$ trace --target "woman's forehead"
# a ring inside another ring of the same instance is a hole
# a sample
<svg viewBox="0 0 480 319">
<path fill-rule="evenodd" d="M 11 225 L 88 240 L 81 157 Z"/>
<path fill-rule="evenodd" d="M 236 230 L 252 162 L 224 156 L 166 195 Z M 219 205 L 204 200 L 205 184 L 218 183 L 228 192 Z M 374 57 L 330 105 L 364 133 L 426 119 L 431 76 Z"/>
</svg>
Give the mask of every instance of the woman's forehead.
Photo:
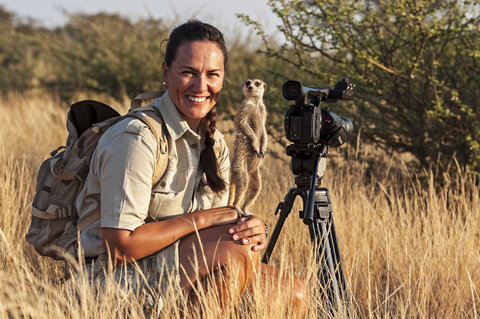
<svg viewBox="0 0 480 319">
<path fill-rule="evenodd" d="M 224 69 L 224 62 L 225 58 L 223 52 L 217 43 L 210 41 L 189 41 L 183 43 L 178 47 L 175 55 L 175 59 L 172 61 L 172 65 L 181 66 L 192 66 L 195 64 L 204 64 L 217 69 Z"/>
</svg>

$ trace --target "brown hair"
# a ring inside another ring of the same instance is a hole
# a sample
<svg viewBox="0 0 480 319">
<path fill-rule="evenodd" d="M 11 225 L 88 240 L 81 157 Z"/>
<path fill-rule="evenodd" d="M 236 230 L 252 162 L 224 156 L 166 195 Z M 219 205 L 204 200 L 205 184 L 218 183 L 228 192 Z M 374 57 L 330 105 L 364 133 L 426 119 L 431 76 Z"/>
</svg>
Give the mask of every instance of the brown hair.
<svg viewBox="0 0 480 319">
<path fill-rule="evenodd" d="M 213 42 L 217 44 L 223 53 L 224 57 L 224 67 L 226 71 L 228 59 L 227 51 L 223 35 L 216 27 L 198 20 L 189 20 L 189 21 L 174 28 L 170 33 L 166 48 L 164 60 L 167 66 L 171 66 L 171 63 L 175 60 L 178 47 L 179 47 L 185 42 L 202 41 L 209 42 Z"/>
<path fill-rule="evenodd" d="M 175 59 L 178 48 L 185 42 L 201 41 L 212 42 L 216 43 L 222 51 L 224 56 L 224 68 L 226 72 L 228 57 L 224 39 L 222 33 L 218 29 L 211 25 L 197 20 L 189 20 L 189 21 L 174 28 L 170 34 L 166 47 L 165 56 L 164 60 L 167 66 L 171 66 L 171 64 Z M 200 156 L 200 160 L 199 165 L 206 175 L 207 180 L 207 184 L 214 192 L 218 194 L 222 192 L 226 189 L 226 182 L 219 176 L 217 159 L 214 150 L 214 143 L 215 145 L 214 135 L 216 128 L 217 117 L 215 108 L 212 108 L 202 121 L 204 122 L 205 134 L 204 138 L 205 142 L 205 147 Z"/>
</svg>

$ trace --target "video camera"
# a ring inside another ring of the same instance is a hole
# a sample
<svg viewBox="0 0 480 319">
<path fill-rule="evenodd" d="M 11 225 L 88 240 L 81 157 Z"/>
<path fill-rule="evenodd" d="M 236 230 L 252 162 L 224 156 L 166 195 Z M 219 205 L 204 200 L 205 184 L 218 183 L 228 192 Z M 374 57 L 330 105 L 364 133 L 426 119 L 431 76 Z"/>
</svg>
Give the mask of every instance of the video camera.
<svg viewBox="0 0 480 319">
<path fill-rule="evenodd" d="M 290 100 L 294 100 L 296 103 L 290 107 L 285 116 L 284 125 L 287 139 L 295 144 L 326 144 L 332 147 L 337 147 L 343 144 L 352 136 L 353 130 L 353 124 L 351 120 L 345 117 L 338 115 L 326 108 L 319 108 L 320 101 L 335 102 L 339 99 L 352 99 L 355 86 L 349 82 L 346 78 L 337 83 L 334 88 L 312 88 L 304 86 L 299 82 L 291 80 L 284 83 L 282 93 L 285 99 Z M 311 100 L 307 104 L 307 99 Z"/>
</svg>

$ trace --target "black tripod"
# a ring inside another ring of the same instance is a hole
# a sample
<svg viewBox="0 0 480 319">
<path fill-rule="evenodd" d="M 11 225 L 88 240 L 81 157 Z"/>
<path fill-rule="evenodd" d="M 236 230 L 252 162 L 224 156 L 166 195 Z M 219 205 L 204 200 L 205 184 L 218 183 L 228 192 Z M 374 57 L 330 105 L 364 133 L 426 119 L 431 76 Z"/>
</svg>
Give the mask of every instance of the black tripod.
<svg viewBox="0 0 480 319">
<path fill-rule="evenodd" d="M 278 204 L 275 215 L 280 214 L 262 259 L 263 264 L 268 262 L 284 223 L 291 210 L 296 197 L 300 195 L 303 201 L 304 210 L 299 212 L 299 216 L 308 227 L 318 267 L 317 275 L 323 288 L 324 295 L 328 301 L 328 306 L 331 313 L 349 316 L 349 303 L 341 259 L 333 219 L 333 213 L 328 189 L 317 185 L 317 179 L 318 167 L 321 159 L 326 157 L 328 150 L 327 144 L 323 144 L 318 147 L 314 146 L 299 146 L 294 144 L 287 147 L 287 154 L 292 157 L 292 171 L 295 175 L 295 187 L 290 188 L 283 201 Z M 323 177 L 323 168 L 321 173 Z"/>
</svg>

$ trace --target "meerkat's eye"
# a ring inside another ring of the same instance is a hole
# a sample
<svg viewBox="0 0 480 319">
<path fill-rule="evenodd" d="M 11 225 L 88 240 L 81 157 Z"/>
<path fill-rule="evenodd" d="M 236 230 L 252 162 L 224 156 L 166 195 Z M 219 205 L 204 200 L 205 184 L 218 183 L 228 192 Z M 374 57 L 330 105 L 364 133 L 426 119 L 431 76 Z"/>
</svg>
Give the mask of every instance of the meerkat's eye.
<svg viewBox="0 0 480 319">
<path fill-rule="evenodd" d="M 258 87 L 261 85 L 260 81 L 255 81 L 255 86 Z"/>
<path fill-rule="evenodd" d="M 249 80 L 248 79 L 245 83 L 245 87 L 246 85 L 247 87 L 251 85 L 251 81 Z"/>
</svg>

